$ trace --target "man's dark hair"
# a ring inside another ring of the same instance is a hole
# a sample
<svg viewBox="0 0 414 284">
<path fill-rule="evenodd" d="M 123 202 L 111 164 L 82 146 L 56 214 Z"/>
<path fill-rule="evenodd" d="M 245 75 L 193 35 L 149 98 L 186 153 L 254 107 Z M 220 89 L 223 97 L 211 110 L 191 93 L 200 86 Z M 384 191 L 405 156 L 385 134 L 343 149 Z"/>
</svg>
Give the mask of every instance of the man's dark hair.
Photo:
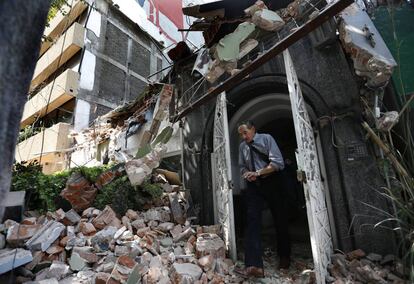
<svg viewBox="0 0 414 284">
<path fill-rule="evenodd" d="M 237 128 L 238 128 L 243 125 L 246 125 L 248 129 L 252 129 L 250 128 L 255 127 L 254 123 L 250 120 L 244 120 L 246 121 L 242 121 L 238 123 Z"/>
</svg>

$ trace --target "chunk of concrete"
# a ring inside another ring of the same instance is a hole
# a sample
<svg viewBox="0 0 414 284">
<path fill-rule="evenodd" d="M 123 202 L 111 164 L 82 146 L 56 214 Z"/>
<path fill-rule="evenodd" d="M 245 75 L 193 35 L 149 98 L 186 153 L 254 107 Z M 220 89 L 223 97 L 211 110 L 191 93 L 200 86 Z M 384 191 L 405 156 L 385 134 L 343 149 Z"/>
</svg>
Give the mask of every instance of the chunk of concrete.
<svg viewBox="0 0 414 284">
<path fill-rule="evenodd" d="M 111 207 L 107 206 L 104 209 L 92 222 L 95 228 L 100 229 L 102 229 L 107 226 L 112 226 L 118 228 L 122 227 L 121 226 L 121 222 L 116 216 L 116 214 Z"/>
<path fill-rule="evenodd" d="M 218 44 L 216 49 L 217 57 L 220 61 L 234 61 L 238 58 L 240 50 L 240 45 L 255 29 L 255 24 L 246 22 L 243 22 L 237 27 L 235 31 L 227 35 L 220 40 Z"/>
<path fill-rule="evenodd" d="M 168 195 L 169 197 L 171 213 L 172 213 L 173 219 L 176 223 L 183 224 L 185 223 L 186 219 L 185 214 L 182 209 L 179 203 L 178 197 L 177 193 L 172 193 Z"/>
<path fill-rule="evenodd" d="M 141 282 L 141 278 L 142 276 L 140 272 L 140 267 L 137 263 L 137 265 L 135 265 L 132 271 L 129 276 L 127 281 L 126 284 L 136 284 Z"/>
<path fill-rule="evenodd" d="M 28 263 L 32 261 L 33 259 L 32 254 L 30 251 L 18 248 L 19 249 L 15 249 L 11 250 L 7 249 L 0 250 L 0 274 L 2 274 L 15 268 Z"/>
<path fill-rule="evenodd" d="M 64 263 L 58 261 L 54 261 L 47 271 L 46 278 L 48 279 L 52 278 L 56 278 L 58 280 L 65 278 L 71 272 L 69 268 L 69 266 Z"/>
<path fill-rule="evenodd" d="M 157 228 L 159 230 L 165 233 L 173 229 L 174 227 L 174 223 L 168 222 L 163 222 L 165 223 L 160 223 Z"/>
<path fill-rule="evenodd" d="M 26 242 L 26 246 L 31 250 L 37 250 L 46 251 L 51 245 L 51 244 L 57 240 L 62 232 L 65 228 L 65 226 L 61 223 L 50 220 L 40 229 L 39 229 L 33 237 Z"/>
<path fill-rule="evenodd" d="M 81 219 L 81 218 L 77 212 L 73 209 L 72 209 L 67 212 L 66 212 L 64 217 L 63 220 L 63 224 L 67 225 L 65 226 L 72 225 L 76 225 Z"/>
<path fill-rule="evenodd" d="M 92 246 L 94 247 L 97 252 L 105 251 L 108 250 L 110 244 L 113 239 L 114 236 L 117 231 L 116 227 L 109 226 L 95 234 L 92 238 L 91 241 Z"/>
<path fill-rule="evenodd" d="M 189 281 L 193 281 L 187 283 L 193 283 L 200 278 L 203 272 L 201 268 L 198 266 L 194 264 L 190 263 L 174 263 L 172 267 L 173 282 L 176 283 L 183 283 L 181 282 L 185 280 Z"/>
<path fill-rule="evenodd" d="M 138 219 L 139 216 L 137 212 L 133 210 L 129 209 L 128 209 L 125 214 L 125 216 L 127 216 L 130 220 L 134 221 L 134 220 Z"/>
<path fill-rule="evenodd" d="M 215 264 L 215 259 L 213 255 L 206 255 L 198 259 L 198 265 L 202 267 L 204 271 L 207 271 L 213 269 Z"/>
<path fill-rule="evenodd" d="M 78 172 L 74 172 L 69 178 L 67 182 L 66 187 L 60 194 L 63 198 L 69 201 L 72 206 L 72 208 L 78 212 L 80 212 L 88 208 L 93 202 L 97 193 L 97 189 L 92 185 L 90 183 L 82 174 Z"/>
<path fill-rule="evenodd" d="M 71 270 L 76 271 L 80 271 L 87 267 L 87 261 L 79 256 L 79 254 L 75 252 L 72 252 L 71 258 L 69 259 L 69 263 Z"/>
<path fill-rule="evenodd" d="M 201 257 L 207 255 L 212 255 L 217 258 L 225 258 L 226 251 L 224 242 L 218 235 L 214 234 L 202 234 L 197 238 L 196 245 L 196 253 L 197 257 Z"/>
<path fill-rule="evenodd" d="M 142 228 L 146 227 L 145 222 L 143 219 L 138 219 L 134 221 L 131 224 L 134 228 L 138 230 Z"/>
<path fill-rule="evenodd" d="M 9 228 L 7 232 L 7 239 L 6 237 L 7 243 L 8 243 L 12 246 L 16 247 L 17 246 L 23 246 L 25 241 L 26 241 L 35 235 L 35 233 L 43 226 L 41 225 L 24 225 L 16 224 Z"/>
<path fill-rule="evenodd" d="M 387 84 L 397 64 L 386 44 L 367 13 L 355 3 L 342 10 L 340 14 L 339 36 L 345 51 L 349 54 L 353 61 L 356 75 L 366 78 L 366 86 L 373 88 L 383 87 Z"/>
<path fill-rule="evenodd" d="M 85 260 L 89 263 L 94 263 L 98 262 L 100 258 L 93 252 L 93 248 L 91 247 L 74 247 L 73 250 L 73 252 L 78 254 L 81 258 Z"/>
<path fill-rule="evenodd" d="M 83 234 L 87 236 L 96 233 L 96 229 L 93 225 L 92 223 L 81 222 L 79 226 L 79 229 Z"/>
<path fill-rule="evenodd" d="M 252 22 L 257 26 L 264 30 L 269 31 L 277 31 L 281 29 L 284 25 L 285 23 L 281 17 L 275 12 L 267 9 L 262 9 L 264 10 L 259 10 L 255 12 L 252 18 Z"/>
<path fill-rule="evenodd" d="M 174 238 L 174 242 L 178 242 L 180 241 L 187 240 L 191 236 L 196 233 L 195 232 L 191 227 L 188 228 L 184 231 L 175 237 Z"/>
</svg>

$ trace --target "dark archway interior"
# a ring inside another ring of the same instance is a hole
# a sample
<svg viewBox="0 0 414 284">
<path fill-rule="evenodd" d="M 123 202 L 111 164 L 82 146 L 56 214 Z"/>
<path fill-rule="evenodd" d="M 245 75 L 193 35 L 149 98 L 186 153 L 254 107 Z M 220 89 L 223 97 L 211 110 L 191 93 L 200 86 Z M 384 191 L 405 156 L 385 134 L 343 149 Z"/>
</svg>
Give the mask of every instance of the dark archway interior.
<svg viewBox="0 0 414 284">
<path fill-rule="evenodd" d="M 309 230 L 307 220 L 305 201 L 302 185 L 296 180 L 296 160 L 295 156 L 296 142 L 295 132 L 292 118 L 288 117 L 282 117 L 275 120 L 270 120 L 265 124 L 256 130 L 260 133 L 267 133 L 272 135 L 275 139 L 287 163 L 285 169 L 288 173 L 289 181 L 287 190 L 288 194 L 289 211 L 285 214 L 289 220 L 289 228 L 292 244 L 292 259 L 312 259 Z M 269 209 L 270 203 L 263 212 L 262 229 L 262 239 L 265 256 L 275 257 L 270 252 L 276 252 L 276 234 L 273 223 L 273 219 Z M 234 207 L 236 228 L 236 236 L 239 259 L 243 258 L 244 252 L 244 236 L 245 220 L 243 194 L 234 197 Z"/>
</svg>

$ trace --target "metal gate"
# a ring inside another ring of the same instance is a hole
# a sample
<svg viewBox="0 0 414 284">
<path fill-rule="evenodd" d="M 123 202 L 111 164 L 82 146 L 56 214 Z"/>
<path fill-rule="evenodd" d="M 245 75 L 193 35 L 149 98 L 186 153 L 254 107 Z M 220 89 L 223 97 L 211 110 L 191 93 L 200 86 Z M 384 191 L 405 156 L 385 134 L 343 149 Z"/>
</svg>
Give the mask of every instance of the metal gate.
<svg viewBox="0 0 414 284">
<path fill-rule="evenodd" d="M 229 140 L 228 119 L 227 114 L 226 97 L 225 93 L 221 93 L 217 98 L 214 122 L 214 134 L 213 143 L 214 151 L 212 154 L 213 190 L 213 194 L 215 219 L 216 224 L 222 224 L 223 235 L 226 246 L 230 253 L 230 257 L 235 261 L 237 259 L 234 222 L 232 186 L 231 177 L 232 177 L 231 170 L 230 147 Z"/>
<path fill-rule="evenodd" d="M 311 125 L 305 102 L 300 88 L 298 79 L 288 50 L 285 50 L 283 53 L 290 99 L 298 149 L 296 154 L 299 172 L 303 183 L 305 194 L 311 244 L 315 269 L 316 277 L 318 283 L 325 283 L 325 278 L 327 274 L 327 267 L 330 262 L 330 258 L 333 248 L 325 196 L 324 189 L 321 179 L 320 170 L 313 130 Z"/>
</svg>

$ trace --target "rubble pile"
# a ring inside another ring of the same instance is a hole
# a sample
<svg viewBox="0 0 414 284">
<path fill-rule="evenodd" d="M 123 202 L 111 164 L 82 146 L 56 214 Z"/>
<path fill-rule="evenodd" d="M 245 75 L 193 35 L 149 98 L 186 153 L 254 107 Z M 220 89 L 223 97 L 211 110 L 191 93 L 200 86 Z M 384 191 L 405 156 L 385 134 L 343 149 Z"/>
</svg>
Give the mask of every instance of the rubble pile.
<svg viewBox="0 0 414 284">
<path fill-rule="evenodd" d="M 164 180 L 161 204 L 143 211 L 136 211 L 129 209 L 122 218 L 108 205 L 102 211 L 92 207 L 86 208 L 83 212 L 72 209 L 66 212 L 62 209 L 39 216 L 31 212 L 20 224 L 9 219 L 0 226 L 0 275 L 15 269 L 16 283 L 49 280 L 46 283 L 142 283 L 190 283 L 241 283 L 241 279 L 231 273 L 234 265 L 226 256 L 225 244 L 221 237 L 221 229 L 219 225 L 209 226 L 197 226 L 191 224 L 191 218 L 187 217 L 187 203 L 180 186 L 168 183 L 164 175 L 157 173 L 158 181 Z"/>
<path fill-rule="evenodd" d="M 346 283 L 392 283 L 397 284 L 408 283 L 402 279 L 406 279 L 404 271 L 403 263 L 397 259 L 394 255 L 389 255 L 383 256 L 373 253 L 366 254 L 363 250 L 359 249 L 346 254 L 338 253 L 332 255 L 331 263 L 328 267 L 328 269 L 330 276 L 326 279 L 328 283 L 333 283 L 337 284 Z"/>
</svg>

